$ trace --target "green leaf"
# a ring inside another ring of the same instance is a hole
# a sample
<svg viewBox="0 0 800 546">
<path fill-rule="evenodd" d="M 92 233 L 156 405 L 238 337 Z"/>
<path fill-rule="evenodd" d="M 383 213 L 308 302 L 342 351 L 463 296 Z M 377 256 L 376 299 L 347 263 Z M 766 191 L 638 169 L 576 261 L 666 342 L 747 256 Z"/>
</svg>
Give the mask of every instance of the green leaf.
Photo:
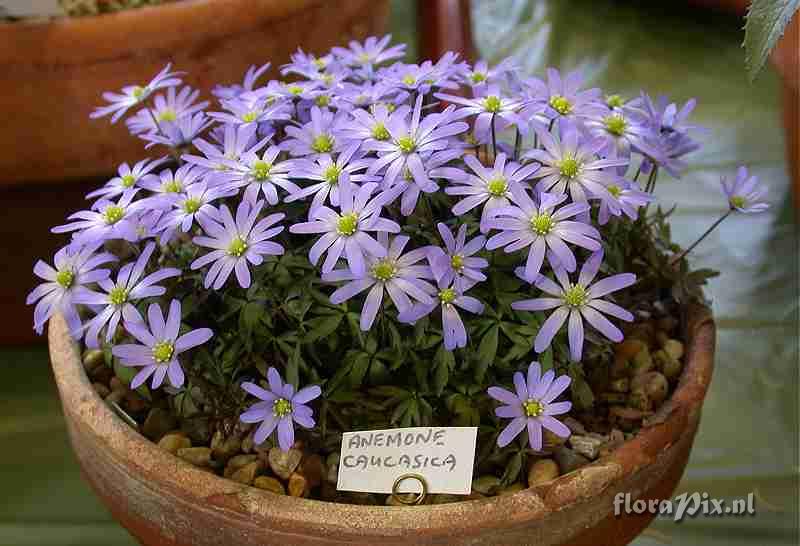
<svg viewBox="0 0 800 546">
<path fill-rule="evenodd" d="M 490 365 L 495 358 L 497 354 L 499 326 L 495 325 L 490 328 L 481 340 L 478 350 L 478 357 L 480 362 L 485 365 Z"/>
<path fill-rule="evenodd" d="M 445 349 L 443 345 L 438 350 L 435 359 L 436 365 L 434 371 L 433 385 L 434 391 L 439 396 L 443 391 L 449 380 L 451 370 L 455 368 L 455 360 L 452 352 Z"/>
<path fill-rule="evenodd" d="M 746 18 L 744 46 L 746 67 L 751 81 L 755 79 L 765 63 L 767 58 L 779 39 L 783 34 L 787 25 L 800 7 L 800 0 L 753 0 Z"/>
<path fill-rule="evenodd" d="M 286 382 L 292 384 L 297 389 L 299 385 L 299 370 L 302 364 L 302 359 L 300 351 L 300 344 L 296 344 L 294 349 L 287 363 L 285 371 L 285 378 Z"/>
<path fill-rule="evenodd" d="M 519 476 L 522 468 L 523 458 L 522 452 L 516 452 L 509 460 L 505 468 L 504 474 L 501 479 L 502 486 L 507 486 L 515 482 Z"/>
<path fill-rule="evenodd" d="M 306 326 L 308 330 L 304 337 L 304 343 L 313 343 L 313 342 L 328 336 L 334 332 L 338 327 L 342 320 L 344 315 L 340 314 L 327 316 L 317 317 L 306 322 Z"/>
</svg>

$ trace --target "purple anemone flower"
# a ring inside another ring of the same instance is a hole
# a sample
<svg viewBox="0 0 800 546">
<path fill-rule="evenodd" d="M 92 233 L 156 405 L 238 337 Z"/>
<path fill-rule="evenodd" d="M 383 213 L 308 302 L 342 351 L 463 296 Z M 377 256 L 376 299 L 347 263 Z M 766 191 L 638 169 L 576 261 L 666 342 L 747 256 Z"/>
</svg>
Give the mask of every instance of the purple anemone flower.
<svg viewBox="0 0 800 546">
<path fill-rule="evenodd" d="M 384 202 L 381 195 L 372 196 L 378 185 L 374 183 L 367 183 L 360 187 L 354 186 L 346 173 L 340 174 L 340 214 L 325 206 L 321 206 L 311 211 L 311 221 L 294 224 L 289 229 L 290 233 L 305 234 L 324 234 L 314 243 L 309 252 L 309 259 L 315 266 L 324 252 L 328 253 L 322 267 L 323 274 L 332 271 L 340 257 L 344 255 L 353 274 L 357 276 L 363 275 L 366 270 L 365 257 L 370 255 L 380 258 L 386 257 L 386 249 L 377 242 L 367 232 L 394 233 L 400 232 L 400 225 L 390 220 L 379 216 Z"/>
<path fill-rule="evenodd" d="M 452 207 L 452 213 L 458 216 L 463 215 L 478 206 L 485 203 L 481 216 L 480 227 L 482 233 L 489 231 L 488 221 L 493 210 L 511 205 L 511 191 L 513 187 L 521 184 L 535 173 L 539 167 L 535 162 L 524 166 L 514 162 L 506 163 L 506 154 L 500 152 L 495 159 L 494 166 L 490 169 L 485 167 L 476 157 L 470 155 L 464 156 L 464 161 L 474 174 L 458 173 L 454 175 L 446 174 L 445 178 L 451 178 L 455 184 L 444 189 L 448 195 L 462 195 L 467 196 Z"/>
<path fill-rule="evenodd" d="M 366 141 L 365 147 L 369 148 L 375 140 L 381 142 L 390 140 L 391 135 L 386 127 L 392 118 L 404 119 L 411 110 L 406 104 L 392 110 L 385 104 L 377 104 L 368 111 L 360 108 L 355 109 L 351 111 L 352 119 L 342 125 L 341 134 L 343 138 L 355 140 L 359 142 Z"/>
<path fill-rule="evenodd" d="M 115 123 L 126 113 L 128 109 L 144 102 L 155 90 L 168 87 L 173 87 L 181 84 L 181 80 L 176 77 L 183 73 L 177 72 L 170 72 L 171 64 L 167 64 L 167 66 L 152 79 L 149 83 L 144 86 L 135 85 L 123 87 L 121 93 L 107 92 L 103 93 L 103 98 L 111 104 L 99 107 L 94 110 L 89 116 L 93 119 L 103 117 L 112 113 L 111 123 Z"/>
<path fill-rule="evenodd" d="M 327 109 L 323 110 L 315 106 L 310 109 L 310 121 L 301 127 L 286 126 L 287 139 L 282 143 L 282 147 L 288 151 L 293 156 L 312 156 L 316 154 L 328 154 L 341 151 L 345 145 L 343 139 L 337 137 L 338 130 L 345 121 L 345 113 L 337 114 Z"/>
<path fill-rule="evenodd" d="M 454 107 L 450 106 L 444 112 L 430 114 L 421 119 L 421 113 L 423 94 L 417 97 L 410 121 L 404 116 L 391 115 L 385 127 L 392 138 L 382 141 L 367 141 L 364 145 L 366 149 L 377 151 L 379 156 L 369 167 L 367 174 L 376 174 L 385 168 L 383 187 L 388 189 L 407 168 L 422 191 L 432 192 L 439 188 L 429 177 L 423 166 L 422 155 L 449 148 L 453 137 L 468 130 L 469 126 L 463 122 L 454 121 Z"/>
<path fill-rule="evenodd" d="M 314 195 L 309 211 L 309 215 L 328 200 L 333 207 L 340 207 L 340 196 L 339 181 L 343 176 L 347 176 L 349 180 L 361 183 L 377 179 L 363 174 L 355 174 L 356 172 L 367 168 L 371 160 L 364 158 L 364 152 L 359 152 L 359 142 L 350 145 L 339 154 L 334 161 L 329 154 L 322 154 L 315 157 L 314 161 L 305 158 L 294 160 L 291 165 L 290 176 L 296 179 L 318 180 L 319 182 L 298 190 L 286 198 L 286 202 L 304 199 L 311 195 Z"/>
<path fill-rule="evenodd" d="M 122 366 L 143 368 L 132 379 L 130 387 L 135 390 L 152 376 L 151 386 L 154 390 L 160 387 L 165 377 L 174 388 L 179 388 L 184 385 L 185 375 L 178 358 L 181 353 L 205 343 L 213 336 L 213 331 L 207 328 L 195 329 L 179 336 L 181 321 L 181 303 L 173 298 L 166 320 L 159 305 L 155 303 L 150 304 L 147 311 L 149 325 L 145 323 L 138 311 L 134 312 L 130 320 L 126 316 L 124 324 L 125 330 L 142 344 L 122 344 L 114 346 L 112 350 L 113 355 L 119 358 Z"/>
<path fill-rule="evenodd" d="M 255 150 L 249 150 L 243 153 L 238 160 L 221 160 L 228 168 L 220 177 L 225 180 L 225 184 L 238 188 L 245 187 L 244 198 L 252 204 L 256 202 L 262 193 L 269 204 L 273 206 L 279 204 L 278 187 L 291 194 L 301 191 L 299 187 L 289 180 L 289 172 L 293 165 L 292 161 L 285 161 L 275 162 L 281 151 L 278 146 L 270 146 L 260 156 Z"/>
<path fill-rule="evenodd" d="M 206 180 L 201 180 L 185 188 L 185 192 L 179 195 L 172 203 L 173 210 L 166 212 L 159 220 L 155 228 L 155 232 L 163 232 L 162 242 L 170 240 L 174 232 L 178 228 L 186 234 L 194 224 L 195 220 L 201 221 L 218 220 L 218 211 L 211 203 L 216 200 L 237 194 L 235 188 L 224 186 L 217 186 L 210 189 Z"/>
<path fill-rule="evenodd" d="M 452 285 L 460 294 L 480 282 L 485 281 L 487 277 L 481 270 L 489 266 L 488 260 L 473 256 L 485 247 L 486 237 L 482 235 L 476 237 L 467 242 L 466 240 L 467 224 L 462 224 L 455 238 L 449 228 L 443 223 L 438 223 L 437 228 L 445 245 L 445 249 L 434 246 L 428 248 L 428 259 L 432 272 L 437 283 L 448 287 Z"/>
<path fill-rule="evenodd" d="M 80 211 L 69 216 L 67 220 L 75 220 L 73 222 L 52 228 L 51 233 L 63 233 L 74 231 L 72 244 L 77 247 L 88 244 L 114 239 L 123 239 L 134 243 L 138 238 L 135 226 L 135 218 L 137 210 L 142 206 L 141 201 L 132 204 L 133 199 L 140 188 L 132 188 L 125 191 L 116 203 L 102 198 L 93 207 L 98 210 Z"/>
<path fill-rule="evenodd" d="M 313 410 L 307 404 L 321 395 L 321 388 L 315 385 L 303 388 L 295 393 L 292 384 L 283 382 L 278 371 L 273 367 L 269 367 L 267 374 L 269 389 L 264 389 L 251 382 L 243 382 L 241 386 L 248 393 L 260 400 L 248 408 L 249 409 L 240 415 L 240 421 L 244 423 L 261 423 L 254 434 L 254 443 L 259 446 L 277 429 L 278 444 L 281 450 L 288 451 L 293 447 L 295 435 L 294 428 L 294 422 L 306 429 L 312 429 L 316 424 L 313 418 Z"/>
<path fill-rule="evenodd" d="M 313 54 L 304 52 L 300 47 L 298 50 L 290 55 L 291 62 L 282 66 L 281 73 L 284 76 L 291 73 L 302 75 L 314 71 L 319 71 L 323 70 L 333 62 L 333 55 L 329 54 L 318 57 Z"/>
<path fill-rule="evenodd" d="M 569 73 L 562 77 L 559 71 L 553 68 L 547 68 L 546 81 L 538 78 L 532 78 L 524 82 L 526 91 L 534 102 L 529 111 L 536 114 L 541 113 L 541 121 L 548 122 L 553 119 L 560 118 L 574 118 L 587 116 L 601 96 L 601 90 L 597 88 L 586 90 L 580 90 L 582 84 L 583 74 L 577 70 Z"/>
<path fill-rule="evenodd" d="M 638 217 L 638 209 L 655 200 L 651 194 L 641 191 L 637 183 L 620 178 L 616 183 L 606 186 L 609 196 L 605 197 L 601 196 L 601 201 L 598 213 L 598 223 L 603 226 L 608 222 L 611 216 L 618 216 L 625 215 L 633 221 Z"/>
<path fill-rule="evenodd" d="M 265 255 L 282 255 L 285 249 L 279 244 L 268 240 L 283 231 L 283 226 L 272 227 L 286 216 L 282 213 L 275 213 L 267 216 L 256 223 L 258 216 L 264 205 L 263 200 L 253 204 L 243 199 L 237 207 L 235 220 L 226 204 L 221 206 L 215 219 L 210 216 L 199 216 L 198 219 L 206 235 L 193 237 L 193 241 L 196 245 L 214 250 L 194 260 L 190 266 L 192 270 L 199 269 L 213 262 L 206 275 L 204 282 L 205 288 L 212 287 L 216 290 L 220 290 L 234 270 L 239 284 L 242 288 L 249 288 L 251 280 L 248 262 L 255 266 L 262 264 Z"/>
<path fill-rule="evenodd" d="M 474 66 L 465 65 L 458 73 L 462 78 L 464 83 L 473 87 L 494 84 L 500 84 L 505 83 L 506 76 L 510 73 L 515 72 L 519 69 L 511 58 L 506 58 L 492 67 L 484 60 L 477 61 Z"/>
<path fill-rule="evenodd" d="M 219 99 L 227 100 L 239 97 L 242 94 L 253 90 L 256 82 L 270 67 L 270 62 L 258 67 L 252 64 L 247 70 L 242 84 L 234 84 L 226 86 L 222 85 L 215 86 L 212 90 L 212 94 Z"/>
<path fill-rule="evenodd" d="M 235 125 L 256 125 L 267 122 L 289 120 L 291 116 L 291 106 L 283 102 L 270 102 L 269 98 L 254 97 L 255 93 L 245 93 L 234 99 L 221 100 L 221 104 L 225 112 L 209 112 L 208 116 L 222 123 L 227 123 Z"/>
<path fill-rule="evenodd" d="M 434 181 L 429 188 L 422 189 L 415 181 L 413 174 L 409 169 L 405 168 L 392 187 L 384 192 L 386 199 L 386 204 L 392 203 L 399 195 L 400 199 L 400 211 L 403 216 L 410 216 L 415 210 L 421 193 L 432 194 L 438 187 Z M 438 178 L 450 178 L 457 172 L 459 176 L 463 176 L 464 172 L 454 167 L 441 167 L 449 162 L 462 156 L 465 152 L 460 146 L 453 149 L 446 149 L 421 158 L 421 165 L 422 171 L 429 179 Z"/>
<path fill-rule="evenodd" d="M 161 124 L 161 132 L 151 132 L 140 135 L 140 138 L 149 143 L 145 146 L 146 150 L 158 144 L 177 149 L 187 147 L 204 131 L 214 123 L 202 112 L 198 112 L 193 115 L 182 117 L 174 122 L 165 122 Z"/>
<path fill-rule="evenodd" d="M 758 177 L 754 175 L 749 175 L 747 168 L 743 166 L 738 169 L 736 177 L 730 184 L 724 176 L 721 180 L 722 190 L 728 200 L 730 208 L 743 213 L 759 213 L 769 208 L 769 204 L 764 199 L 767 193 L 767 188 L 759 185 Z"/>
<path fill-rule="evenodd" d="M 464 295 L 462 291 L 458 290 L 455 286 L 444 283 L 440 280 L 438 284 L 439 289 L 436 300 L 430 304 L 422 303 L 416 303 L 409 310 L 399 313 L 398 320 L 402 322 L 413 323 L 433 312 L 437 306 L 441 308 L 443 339 L 445 350 L 452 351 L 457 348 L 463 348 L 467 346 L 468 337 L 466 329 L 457 308 L 461 308 L 474 314 L 483 314 L 484 305 L 474 297 Z"/>
<path fill-rule="evenodd" d="M 158 270 L 142 278 L 150 258 L 155 248 L 155 244 L 151 242 L 145 248 L 135 262 L 124 265 L 118 272 L 116 283 L 107 278 L 97 281 L 105 293 L 86 291 L 76 297 L 76 302 L 93 306 L 104 306 L 97 310 L 96 315 L 86 326 L 87 330 L 85 339 L 88 347 L 95 348 L 99 346 L 98 338 L 102 327 L 107 326 L 105 341 L 110 344 L 123 316 L 130 320 L 134 317 L 135 309 L 133 303 L 144 298 L 160 296 L 166 292 L 165 288 L 156 284 L 163 280 L 181 275 L 181 270 L 174 268 L 166 268 Z"/>
<path fill-rule="evenodd" d="M 527 440 L 534 451 L 541 451 L 543 443 L 543 427 L 562 438 L 568 438 L 571 433 L 568 427 L 554 417 L 571 411 L 572 405 L 569 401 L 555 402 L 553 401 L 569 387 L 571 380 L 567 375 L 556 376 L 552 369 L 541 375 L 541 365 L 535 361 L 528 366 L 527 379 L 520 371 L 513 375 L 515 393 L 497 386 L 490 387 L 487 391 L 490 397 L 504 404 L 495 409 L 496 417 L 513 419 L 498 436 L 497 443 L 498 447 L 505 447 L 527 427 Z"/>
<path fill-rule="evenodd" d="M 589 210 L 588 203 L 573 203 L 554 209 L 568 198 L 565 194 L 558 195 L 546 193 L 539 194 L 539 204 L 535 203 L 525 190 L 518 186 L 511 189 L 513 199 L 517 206 L 506 207 L 495 209 L 492 216 L 487 222 L 488 227 L 502 231 L 492 236 L 485 245 L 488 250 L 504 247 L 507 254 L 530 246 L 525 267 L 525 276 L 528 282 L 534 282 L 539 274 L 549 247 L 556 260 L 551 266 L 555 268 L 560 264 L 568 271 L 575 271 L 577 266 L 574 254 L 566 243 L 570 243 L 592 251 L 601 250 L 600 233 L 591 225 L 570 219 Z"/>
<path fill-rule="evenodd" d="M 632 321 L 634 317 L 631 313 L 617 305 L 601 298 L 611 293 L 635 284 L 636 276 L 630 273 L 617 274 L 600 280 L 592 284 L 603 258 L 603 252 L 598 250 L 583 265 L 580 271 L 578 281 L 572 284 L 564 268 L 559 267 L 554 269 L 559 285 L 544 276 L 540 276 L 535 283 L 537 287 L 552 297 L 538 298 L 513 302 L 511 306 L 514 310 L 537 311 L 555 309 L 542 326 L 535 339 L 534 348 L 539 354 L 548 348 L 556 334 L 569 318 L 568 335 L 572 361 L 581 360 L 584 341 L 583 319 L 613 342 L 620 342 L 623 338 L 623 333 L 602 314 L 607 314 L 624 321 Z"/>
<path fill-rule="evenodd" d="M 400 314 L 412 309 L 412 299 L 425 304 L 433 303 L 432 295 L 436 293 L 436 289 L 424 279 L 433 279 L 429 265 L 418 265 L 420 261 L 425 260 L 427 256 L 427 248 L 418 248 L 403 255 L 402 253 L 410 238 L 402 235 L 397 236 L 390 242 L 388 233 L 382 232 L 377 235 L 382 250 L 382 257 L 368 256 L 366 271 L 362 274 L 356 274 L 351 270 L 338 270 L 323 274 L 323 280 L 330 282 L 351 281 L 334 291 L 329 301 L 337 305 L 370 288 L 361 312 L 360 327 L 364 332 L 371 328 L 383 300 L 384 292 L 388 294 Z"/>
<path fill-rule="evenodd" d="M 98 189 L 87 194 L 87 199 L 92 199 L 98 197 L 103 197 L 106 199 L 111 199 L 138 185 L 139 181 L 147 175 L 157 167 L 168 161 L 169 157 L 166 156 L 155 160 L 147 159 L 139 161 L 131 168 L 128 163 L 121 164 L 118 168 L 118 175 L 110 179 L 105 185 Z"/>
<path fill-rule="evenodd" d="M 460 115 L 475 115 L 474 128 L 474 133 L 479 142 L 489 142 L 491 138 L 491 125 L 494 121 L 496 131 L 501 131 L 513 125 L 517 127 L 523 135 L 527 134 L 528 123 L 517 114 L 525 104 L 523 100 L 513 99 L 503 97 L 498 86 L 493 84 L 487 87 L 481 95 L 471 98 L 466 98 L 454 95 L 442 93 L 435 94 L 436 97 L 451 103 L 464 106 L 456 112 Z"/>
<path fill-rule="evenodd" d="M 85 286 L 107 278 L 110 274 L 109 269 L 96 269 L 101 265 L 118 259 L 110 253 L 95 253 L 102 243 L 98 242 L 76 250 L 68 246 L 61 249 L 54 256 L 54 268 L 41 260 L 37 261 L 33 269 L 34 274 L 45 281 L 29 293 L 26 299 L 26 306 L 37 302 L 34 312 L 34 328 L 37 333 L 42 334 L 44 325 L 55 312 L 60 312 L 64 315 L 72 336 L 78 338 L 82 329 L 81 319 L 75 306 L 75 298 L 88 291 Z"/>
<path fill-rule="evenodd" d="M 368 37 L 363 44 L 356 41 L 352 41 L 348 43 L 349 48 L 335 47 L 332 48 L 332 54 L 344 63 L 350 66 L 357 66 L 376 65 L 386 61 L 403 57 L 405 54 L 405 44 L 399 44 L 386 48 L 391 40 L 391 35 L 386 35 L 379 39 L 374 36 Z"/>
<path fill-rule="evenodd" d="M 175 170 L 169 169 L 164 169 L 157 175 L 151 174 L 143 177 L 139 184 L 139 186 L 153 193 L 148 199 L 148 203 L 153 203 L 155 207 L 169 206 L 178 199 L 180 194 L 184 193 L 186 189 L 199 181 L 204 173 L 203 169 L 197 167 L 191 164 L 185 164 Z"/>
<path fill-rule="evenodd" d="M 589 140 L 584 139 L 574 124 L 564 120 L 561 124 L 561 137 L 555 136 L 543 129 L 535 128 L 544 149 L 532 149 L 522 156 L 537 161 L 542 164 L 534 177 L 541 179 L 536 187 L 541 191 L 560 194 L 568 192 L 574 202 L 586 202 L 591 197 L 607 197 L 607 186 L 614 183 L 617 178 L 616 171 L 612 168 L 628 165 L 628 159 L 599 159 L 597 154 L 606 144 L 604 139 L 600 138 Z"/>
<path fill-rule="evenodd" d="M 172 123 L 184 117 L 189 116 L 204 109 L 210 104 L 207 100 L 194 104 L 200 92 L 187 86 L 176 93 L 176 87 L 168 87 L 166 95 L 158 95 L 154 97 L 152 109 L 142 109 L 125 122 L 132 134 L 137 135 L 141 133 L 157 132 L 161 130 L 163 123 Z"/>
<path fill-rule="evenodd" d="M 192 144 L 206 157 L 189 154 L 182 155 L 182 159 L 188 163 L 200 166 L 210 173 L 216 174 L 214 181 L 209 180 L 210 184 L 220 183 L 220 175 L 225 173 L 230 168 L 227 161 L 236 161 L 246 152 L 254 153 L 260 150 L 268 143 L 269 139 L 257 140 L 256 136 L 257 128 L 256 124 L 237 125 L 231 124 L 225 124 L 222 128 L 222 140 L 218 146 L 201 138 L 195 139 Z"/>
</svg>

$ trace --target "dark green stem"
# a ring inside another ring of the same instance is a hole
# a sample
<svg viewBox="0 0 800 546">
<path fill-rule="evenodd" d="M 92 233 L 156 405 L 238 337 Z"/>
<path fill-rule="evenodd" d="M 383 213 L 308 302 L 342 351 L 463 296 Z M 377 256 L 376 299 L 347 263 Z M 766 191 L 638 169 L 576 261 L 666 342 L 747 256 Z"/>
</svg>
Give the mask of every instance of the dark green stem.
<svg viewBox="0 0 800 546">
<path fill-rule="evenodd" d="M 674 264 L 678 263 L 702 241 L 718 226 L 735 210 L 731 207 L 727 212 L 715 221 L 697 240 L 684 250 L 677 256 L 670 261 Z"/>
</svg>

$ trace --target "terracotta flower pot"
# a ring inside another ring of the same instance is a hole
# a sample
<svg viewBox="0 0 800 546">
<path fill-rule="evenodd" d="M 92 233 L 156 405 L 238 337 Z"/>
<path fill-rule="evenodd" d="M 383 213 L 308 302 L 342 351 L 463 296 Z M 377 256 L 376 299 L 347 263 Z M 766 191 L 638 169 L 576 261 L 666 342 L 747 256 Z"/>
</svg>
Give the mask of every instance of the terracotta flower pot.
<svg viewBox="0 0 800 546">
<path fill-rule="evenodd" d="M 269 77 L 277 77 L 277 70 L 299 46 L 310 52 L 321 53 L 338 44 L 382 32 L 388 11 L 388 0 L 350 0 L 333 3 L 317 0 L 183 0 L 162 5 L 91 17 L 0 24 L 0 111 L 4 113 L 0 142 L 0 184 L 55 181 L 109 175 L 121 162 L 141 160 L 143 143 L 127 134 L 125 127 L 109 125 L 108 120 L 90 121 L 88 116 L 95 106 L 102 104 L 101 93 L 108 90 L 118 91 L 124 85 L 148 81 L 170 61 L 177 70 L 186 71 L 185 81 L 207 97 L 214 84 L 240 82 L 248 66 L 271 61 L 273 69 Z"/>
<path fill-rule="evenodd" d="M 281 496 L 226 480 L 192 466 L 166 452 L 132 430 L 113 413 L 93 390 L 84 372 L 75 343 L 68 336 L 63 319 L 57 316 L 50 324 L 49 339 L 53 367 L 72 444 L 88 481 L 121 524 L 144 545 L 177 546 L 293 544 L 297 545 L 493 545 L 619 545 L 628 543 L 649 523 L 653 516 L 613 516 L 613 500 L 617 493 L 631 493 L 632 498 L 670 498 L 685 468 L 700 417 L 701 406 L 712 375 L 716 328 L 707 308 L 692 309 L 688 323 L 686 364 L 677 390 L 656 416 L 654 423 L 609 456 L 548 483 L 507 496 L 458 503 L 415 507 L 373 507 L 339 504 Z"/>
</svg>

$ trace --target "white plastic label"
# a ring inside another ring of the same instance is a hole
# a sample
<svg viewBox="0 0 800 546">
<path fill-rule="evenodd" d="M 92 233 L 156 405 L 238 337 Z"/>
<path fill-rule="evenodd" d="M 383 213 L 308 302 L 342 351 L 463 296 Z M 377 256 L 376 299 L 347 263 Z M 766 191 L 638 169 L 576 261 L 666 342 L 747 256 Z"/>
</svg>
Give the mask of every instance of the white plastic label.
<svg viewBox="0 0 800 546">
<path fill-rule="evenodd" d="M 411 428 L 351 432 L 343 433 L 337 486 L 338 490 L 380 493 L 392 493 L 393 486 L 398 477 L 408 474 L 417 474 L 424 478 L 429 493 L 470 494 L 477 433 L 477 427 L 415 427 Z M 396 492 L 408 493 L 421 492 L 421 485 L 417 479 L 405 479 L 399 484 Z"/>
</svg>

